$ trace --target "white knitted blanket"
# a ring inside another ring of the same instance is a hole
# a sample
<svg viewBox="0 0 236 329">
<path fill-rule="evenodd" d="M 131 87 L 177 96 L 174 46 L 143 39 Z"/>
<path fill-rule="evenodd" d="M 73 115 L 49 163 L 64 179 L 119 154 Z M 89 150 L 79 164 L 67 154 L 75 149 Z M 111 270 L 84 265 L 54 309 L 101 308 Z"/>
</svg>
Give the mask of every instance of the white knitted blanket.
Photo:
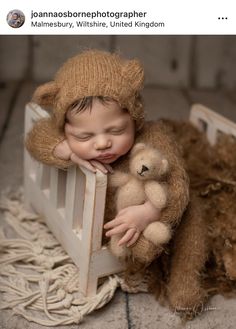
<svg viewBox="0 0 236 329">
<path fill-rule="evenodd" d="M 145 282 L 136 283 L 131 287 L 127 287 L 122 277 L 117 275 L 109 276 L 99 287 L 97 295 L 90 297 L 85 297 L 78 291 L 79 283 L 79 270 L 52 235 L 41 217 L 33 213 L 29 213 L 24 209 L 21 192 L 18 192 L 10 198 L 5 195 L 1 196 L 0 205 L 1 216 L 0 241 L 0 309 L 12 309 L 15 314 L 21 315 L 28 320 L 47 326 L 54 326 L 80 323 L 85 315 L 90 313 L 94 310 L 100 308 L 111 300 L 117 287 L 120 286 L 123 290 L 131 292 L 147 291 L 147 287 Z"/>
</svg>

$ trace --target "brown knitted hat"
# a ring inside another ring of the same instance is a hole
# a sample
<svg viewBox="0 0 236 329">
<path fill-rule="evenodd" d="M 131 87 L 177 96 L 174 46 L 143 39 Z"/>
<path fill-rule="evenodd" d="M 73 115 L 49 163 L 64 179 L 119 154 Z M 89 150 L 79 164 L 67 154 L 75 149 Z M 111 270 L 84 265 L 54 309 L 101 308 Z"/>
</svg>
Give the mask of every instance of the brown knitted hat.
<svg viewBox="0 0 236 329">
<path fill-rule="evenodd" d="M 129 112 L 135 121 L 137 130 L 141 128 L 144 118 L 143 107 L 139 99 L 139 94 L 143 86 L 144 75 L 143 68 L 137 60 L 124 60 L 119 55 L 97 50 L 89 50 L 71 58 L 60 68 L 55 77 L 54 81 L 44 84 L 37 88 L 33 96 L 33 101 L 48 110 L 52 110 L 56 121 L 56 125 L 61 128 L 64 126 L 66 112 L 71 105 L 80 98 L 91 96 L 105 96 L 110 97 L 117 101 L 122 108 L 127 108 Z"/>
</svg>

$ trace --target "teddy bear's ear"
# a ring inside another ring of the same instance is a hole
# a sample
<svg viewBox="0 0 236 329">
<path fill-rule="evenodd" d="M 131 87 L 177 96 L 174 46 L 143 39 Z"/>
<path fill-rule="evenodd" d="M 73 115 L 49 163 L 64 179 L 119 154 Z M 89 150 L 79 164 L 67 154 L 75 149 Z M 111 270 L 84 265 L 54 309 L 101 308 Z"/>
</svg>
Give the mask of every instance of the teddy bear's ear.
<svg viewBox="0 0 236 329">
<path fill-rule="evenodd" d="M 125 62 L 122 69 L 122 74 L 130 83 L 134 91 L 140 91 L 142 88 L 144 80 L 144 71 L 139 61 L 134 59 L 135 60 L 130 60 Z"/>
<path fill-rule="evenodd" d="M 161 175 L 166 175 L 169 170 L 169 163 L 167 159 L 162 159 L 161 163 L 160 174 Z"/>
<path fill-rule="evenodd" d="M 52 81 L 47 83 L 46 83 L 38 87 L 35 91 L 32 98 L 32 101 L 43 107 L 43 108 L 47 110 L 51 110 L 53 106 L 55 98 L 59 90 L 59 88 L 54 81 Z"/>
<path fill-rule="evenodd" d="M 139 152 L 140 151 L 145 149 L 146 147 L 147 146 L 143 143 L 138 143 L 134 145 L 131 151 L 131 156 L 132 156 Z"/>
</svg>

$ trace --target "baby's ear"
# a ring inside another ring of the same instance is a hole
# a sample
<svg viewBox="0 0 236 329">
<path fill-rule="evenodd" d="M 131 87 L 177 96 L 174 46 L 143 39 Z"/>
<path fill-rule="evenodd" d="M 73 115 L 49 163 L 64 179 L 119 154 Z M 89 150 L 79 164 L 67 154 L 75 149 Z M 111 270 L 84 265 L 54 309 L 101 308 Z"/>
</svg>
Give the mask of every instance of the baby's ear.
<svg viewBox="0 0 236 329">
<path fill-rule="evenodd" d="M 59 88 L 54 81 L 51 81 L 40 86 L 36 89 L 31 100 L 41 106 L 43 108 L 47 110 L 51 110 L 53 106 L 55 98 L 59 90 Z"/>
<path fill-rule="evenodd" d="M 139 152 L 140 151 L 145 149 L 146 147 L 147 146 L 143 143 L 138 143 L 134 145 L 131 151 L 131 156 L 132 156 Z"/>
<path fill-rule="evenodd" d="M 123 64 L 122 72 L 123 76 L 129 81 L 130 81 L 132 88 L 136 91 L 140 91 L 142 88 L 144 80 L 144 71 L 139 61 L 134 59 L 135 60 L 132 60 L 126 61 L 124 65 Z"/>
</svg>

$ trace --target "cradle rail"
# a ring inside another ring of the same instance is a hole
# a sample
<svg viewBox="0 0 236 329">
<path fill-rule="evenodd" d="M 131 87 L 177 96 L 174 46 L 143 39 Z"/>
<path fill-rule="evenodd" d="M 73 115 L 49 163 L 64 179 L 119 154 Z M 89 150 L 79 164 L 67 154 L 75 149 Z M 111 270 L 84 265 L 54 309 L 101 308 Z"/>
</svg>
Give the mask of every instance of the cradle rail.
<svg viewBox="0 0 236 329">
<path fill-rule="evenodd" d="M 194 125 L 201 131 L 205 133 L 207 137 L 210 144 L 213 145 L 216 143 L 218 136 L 222 133 L 228 134 L 234 136 L 236 139 L 236 124 L 223 116 L 218 114 L 206 107 L 200 104 L 195 104 L 191 107 L 190 116 L 190 122 Z"/>
<path fill-rule="evenodd" d="M 26 205 L 45 217 L 47 225 L 79 269 L 80 277 L 80 291 L 86 296 L 96 294 L 97 288 L 98 278 L 118 272 L 122 270 L 122 265 L 110 252 L 106 246 L 102 246 L 102 238 L 104 215 L 107 181 L 107 176 L 98 171 L 96 175 L 82 167 L 73 166 L 66 171 L 45 165 L 33 160 L 25 148 L 24 161 L 24 187 L 25 201 Z M 42 118 L 48 117 L 48 113 L 35 104 L 30 103 L 26 105 L 25 120 L 25 136 L 33 126 L 34 122 Z"/>
</svg>

